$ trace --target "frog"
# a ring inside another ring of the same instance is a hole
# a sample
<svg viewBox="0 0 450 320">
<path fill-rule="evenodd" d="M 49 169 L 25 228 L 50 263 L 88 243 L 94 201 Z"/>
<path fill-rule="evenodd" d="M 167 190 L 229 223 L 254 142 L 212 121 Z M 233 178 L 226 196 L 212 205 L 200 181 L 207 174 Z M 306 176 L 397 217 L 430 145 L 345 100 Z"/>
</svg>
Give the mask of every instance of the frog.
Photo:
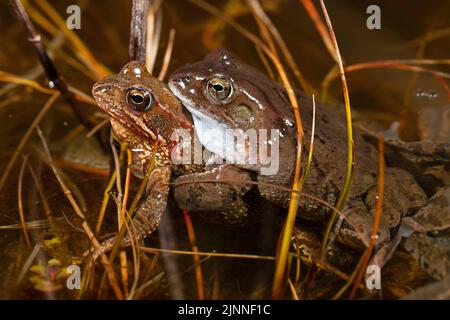
<svg viewBox="0 0 450 320">
<path fill-rule="evenodd" d="M 138 61 L 131 61 L 124 66 L 118 74 L 107 77 L 94 84 L 92 93 L 98 105 L 110 118 L 111 126 L 116 137 L 121 141 L 127 143 L 133 154 L 132 171 L 135 176 L 142 178 L 148 174 L 149 170 L 153 167 L 148 180 L 144 197 L 133 218 L 134 238 L 143 239 L 156 230 L 167 205 L 170 188 L 171 178 L 191 174 L 190 178 L 197 179 L 229 179 L 234 178 L 240 181 L 250 180 L 250 174 L 232 166 L 223 166 L 206 169 L 204 163 L 182 162 L 183 150 L 179 148 L 183 142 L 174 140 L 175 130 L 184 130 L 189 133 L 193 132 L 191 116 L 184 111 L 180 103 L 163 82 L 149 74 L 144 64 Z M 236 221 L 241 216 L 245 216 L 246 209 L 239 196 L 246 193 L 249 187 L 243 186 L 235 187 L 227 184 L 196 183 L 194 188 L 188 184 L 193 189 L 200 189 L 210 197 L 197 196 L 192 204 L 187 201 L 180 196 L 177 202 L 181 203 L 183 208 L 188 210 L 201 208 L 205 211 L 220 209 L 224 212 L 228 210 L 224 217 L 237 216 Z M 116 241 L 116 237 L 112 237 L 101 244 L 100 248 L 91 253 L 94 259 L 101 253 L 110 250 Z M 125 247 L 130 245 L 133 237 L 127 233 L 120 245 Z"/>
<path fill-rule="evenodd" d="M 397 139 L 392 141 L 390 145 L 396 152 L 397 156 L 405 165 L 415 170 L 419 170 L 424 161 L 428 164 L 420 172 L 418 178 L 426 181 L 429 186 L 428 193 L 432 194 L 426 205 L 418 210 L 415 214 L 403 219 L 393 244 L 382 249 L 373 259 L 373 263 L 382 264 L 386 259 L 382 256 L 391 254 L 394 247 L 404 238 L 402 245 L 405 250 L 410 253 L 423 269 L 427 271 L 431 277 L 441 283 L 445 283 L 445 279 L 450 276 L 450 239 L 448 231 L 450 230 L 450 184 L 448 177 L 450 156 L 447 141 L 450 141 L 450 131 L 448 119 L 450 106 L 430 107 L 421 108 L 418 119 L 420 140 L 410 143 Z M 421 155 L 417 160 L 407 149 L 417 152 Z"/>
<path fill-rule="evenodd" d="M 286 91 L 282 85 L 271 80 L 261 72 L 245 63 L 226 49 L 219 49 L 211 52 L 201 61 L 184 65 L 170 76 L 168 83 L 170 89 L 180 100 L 193 117 L 194 126 L 201 142 L 214 153 L 222 154 L 218 148 L 207 141 L 208 131 L 201 132 L 202 128 L 243 129 L 256 128 L 276 129 L 280 132 L 279 143 L 279 172 L 274 175 L 261 175 L 262 165 L 235 164 L 240 168 L 252 171 L 257 174 L 257 181 L 263 184 L 257 187 L 261 196 L 286 208 L 290 199 L 290 192 L 280 190 L 267 185 L 268 183 L 290 188 L 293 180 L 297 144 L 295 122 L 291 105 Z M 316 196 L 334 204 L 344 185 L 347 164 L 346 123 L 342 110 L 316 104 L 314 147 L 310 172 L 303 185 L 302 192 Z M 370 239 L 377 196 L 376 182 L 378 157 L 376 148 L 356 129 L 352 134 L 355 147 L 352 185 L 349 192 L 347 204 L 343 211 L 345 222 L 339 233 L 340 240 L 349 245 L 356 246 L 367 245 Z M 410 173 L 398 167 L 390 167 L 385 170 L 386 189 L 378 243 L 388 241 L 391 237 L 390 232 L 397 227 L 403 217 L 425 205 L 427 198 L 426 194 Z M 323 221 L 329 214 L 330 210 L 316 201 L 301 197 L 299 214 L 300 218 Z M 300 105 L 305 142 L 311 140 L 313 108 L 312 99 L 297 90 L 295 93 Z M 307 163 L 309 145 L 303 144 L 302 162 Z"/>
</svg>

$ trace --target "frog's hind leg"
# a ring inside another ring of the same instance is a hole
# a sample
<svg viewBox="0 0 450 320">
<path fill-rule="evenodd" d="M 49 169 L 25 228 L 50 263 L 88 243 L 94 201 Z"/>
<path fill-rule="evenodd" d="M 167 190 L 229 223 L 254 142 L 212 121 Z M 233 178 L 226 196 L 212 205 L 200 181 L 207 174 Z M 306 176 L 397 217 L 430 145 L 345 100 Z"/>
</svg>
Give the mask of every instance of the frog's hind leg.
<svg viewBox="0 0 450 320">
<path fill-rule="evenodd" d="M 169 194 L 170 166 L 153 169 L 146 188 L 146 196 L 144 196 L 144 200 L 137 210 L 135 215 L 131 223 L 130 230 L 122 240 L 120 246 L 123 247 L 130 246 L 133 240 L 139 240 L 144 238 L 153 232 L 159 225 L 162 215 L 166 209 L 168 194 Z M 92 253 L 92 258 L 95 260 L 100 254 L 111 250 L 117 241 L 117 237 L 115 236 L 101 243 L 99 248 Z"/>
</svg>

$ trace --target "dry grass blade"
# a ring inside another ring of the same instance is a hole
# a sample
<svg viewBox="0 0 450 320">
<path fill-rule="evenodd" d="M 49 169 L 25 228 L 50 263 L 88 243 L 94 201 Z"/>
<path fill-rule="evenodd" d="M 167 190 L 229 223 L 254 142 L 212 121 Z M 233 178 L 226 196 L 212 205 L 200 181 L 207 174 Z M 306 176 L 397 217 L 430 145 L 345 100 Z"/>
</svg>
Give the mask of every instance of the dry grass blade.
<svg viewBox="0 0 450 320">
<path fill-rule="evenodd" d="M 88 138 L 92 137 L 95 133 L 108 124 L 110 120 L 109 119 L 105 119 L 101 121 L 100 122 L 86 134 L 86 138 Z"/>
<path fill-rule="evenodd" d="M 130 188 L 131 175 L 132 155 L 132 151 L 128 148 L 126 149 L 127 155 L 127 165 L 125 181 L 124 193 L 121 210 L 120 214 L 118 218 L 118 232 L 125 221 L 125 217 L 127 204 L 129 196 Z M 122 250 L 120 253 L 120 262 L 121 270 L 122 284 L 124 291 L 125 296 L 129 296 L 128 287 L 128 277 L 127 256 L 126 251 Z"/>
<path fill-rule="evenodd" d="M 171 28 L 169 35 L 169 38 L 166 50 L 164 55 L 163 62 L 161 69 L 158 75 L 158 79 L 162 81 L 163 81 L 166 75 L 170 61 L 173 49 L 174 40 L 175 38 L 175 29 Z"/>
<path fill-rule="evenodd" d="M 195 273 L 197 285 L 198 297 L 199 300 L 203 300 L 204 296 L 203 279 L 201 266 L 200 262 L 200 258 L 198 255 L 194 255 L 193 258 L 195 269 Z M 192 248 L 192 252 L 198 252 L 198 248 L 196 244 L 194 228 L 188 212 L 185 210 L 183 210 L 183 214 L 185 221 L 188 235 Z"/>
<path fill-rule="evenodd" d="M 111 190 L 116 181 L 117 172 L 115 171 L 112 173 L 106 188 L 105 189 L 101 207 L 99 212 L 99 216 L 97 222 L 96 229 L 95 227 L 96 233 L 97 234 L 99 234 L 101 229 L 106 211 L 107 206 L 110 198 L 109 193 Z"/>
<path fill-rule="evenodd" d="M 450 37 L 450 28 L 442 28 L 444 29 L 439 29 L 430 31 L 427 35 L 425 42 L 426 43 L 447 37 Z M 420 38 L 415 39 L 408 44 L 414 46 L 419 46 L 424 42 L 423 37 L 418 37 Z"/>
<path fill-rule="evenodd" d="M 159 248 L 141 247 L 141 251 L 145 252 L 154 253 L 179 254 L 188 255 L 194 255 L 212 257 L 228 258 L 245 259 L 268 260 L 274 261 L 276 258 L 272 256 L 266 256 L 246 254 L 223 253 L 211 252 L 199 252 L 201 251 L 196 252 L 180 250 L 162 249 Z"/>
<path fill-rule="evenodd" d="M 312 162 L 312 160 L 314 149 L 315 126 L 316 124 L 316 112 L 315 95 L 313 94 L 312 96 L 313 108 L 311 132 L 311 138 L 309 148 L 308 158 L 307 162 L 306 167 L 302 176 L 302 181 L 301 183 L 303 184 L 309 174 Z"/>
<path fill-rule="evenodd" d="M 145 62 L 149 73 L 153 73 L 154 68 L 158 51 L 161 34 L 162 26 L 162 13 L 160 9 L 161 4 L 163 0 L 156 0 L 151 2 L 152 4 L 149 9 L 146 21 L 147 25 L 146 53 Z"/>
<path fill-rule="evenodd" d="M 351 112 L 350 101 L 347 83 L 342 59 L 336 37 L 335 36 L 332 24 L 323 0 L 319 0 L 321 5 L 329 31 L 335 53 L 337 60 L 343 93 L 345 106 L 347 127 L 347 145 L 348 151 L 347 170 L 343 187 L 338 199 L 336 207 L 341 210 L 344 205 L 351 185 L 354 163 L 354 156 L 353 152 L 354 147 Z M 321 252 L 320 256 L 323 257 L 326 251 L 329 235 L 333 225 L 337 217 L 337 212 L 333 212 L 332 216 L 329 221 L 321 247 Z"/>
<path fill-rule="evenodd" d="M 8 162 L 6 166 L 0 179 L 0 190 L 2 190 L 6 182 L 10 172 L 14 165 L 18 157 L 34 131 L 42 119 L 49 110 L 56 100 L 60 95 L 60 92 L 55 92 L 50 98 L 39 112 L 26 132 L 19 143 L 16 149 L 11 158 Z"/>
<path fill-rule="evenodd" d="M 87 222 L 86 218 L 83 213 L 79 206 L 75 200 L 71 192 L 67 187 L 64 182 L 55 166 L 54 166 L 52 157 L 49 149 L 45 139 L 41 130 L 37 126 L 36 130 L 41 140 L 45 153 L 47 157 L 52 170 L 66 197 L 72 206 L 75 212 L 82 220 L 82 227 L 86 235 L 90 241 L 93 247 L 98 250 L 100 248 L 100 244 L 96 238 L 92 230 Z M 100 260 L 106 271 L 110 281 L 111 286 L 115 295 L 117 299 L 123 299 L 124 297 L 120 289 L 115 272 L 110 262 L 104 253 L 101 253 Z"/>
<path fill-rule="evenodd" d="M 252 11 L 256 17 L 261 20 L 270 32 L 274 38 L 281 50 L 288 65 L 291 69 L 299 84 L 303 90 L 307 94 L 313 94 L 313 89 L 306 79 L 304 78 L 296 64 L 294 59 L 287 46 L 283 38 L 267 14 L 266 14 L 258 0 L 247 0 L 248 5 L 251 7 Z"/>
<path fill-rule="evenodd" d="M 443 59 L 439 60 L 435 59 L 410 59 L 408 60 L 384 60 L 359 63 L 347 66 L 344 69 L 345 73 L 349 73 L 367 69 L 379 69 L 384 68 L 412 72 L 416 72 L 428 74 L 441 78 L 450 79 L 450 74 L 438 70 L 428 69 L 416 65 L 434 65 L 443 64 L 445 65 L 450 63 L 449 59 Z M 335 68 L 332 68 L 324 78 L 321 85 L 321 98 L 326 101 L 328 89 L 332 81 L 340 75 L 339 71 Z"/>
<path fill-rule="evenodd" d="M 23 78 L 17 76 L 3 71 L 0 71 L 0 81 L 13 83 L 30 87 L 40 92 L 47 94 L 53 94 L 57 91 L 42 86 L 37 82 L 36 81 Z"/>
<path fill-rule="evenodd" d="M 326 26 L 323 21 L 313 3 L 312 0 L 300 0 L 305 9 L 313 22 L 323 41 L 327 50 L 333 59 L 337 62 L 336 57 L 335 51 Z"/>
<path fill-rule="evenodd" d="M 299 300 L 299 297 L 296 291 L 296 289 L 292 281 L 288 277 L 288 283 L 290 291 L 294 300 Z"/>
<path fill-rule="evenodd" d="M 151 173 L 152 173 L 155 167 L 156 158 L 156 154 L 158 150 L 158 140 L 156 140 L 153 147 L 152 156 L 149 167 L 145 176 L 141 183 L 132 203 L 128 211 L 129 213 L 126 217 L 125 224 L 122 225 L 119 232 L 116 237 L 117 241 L 116 241 L 114 246 L 111 250 L 109 257 L 110 262 L 114 260 L 120 248 L 120 244 L 125 234 L 129 228 L 128 227 L 132 221 L 134 215 L 141 198 L 145 194 L 145 190 L 149 181 Z M 99 291 L 99 295 L 101 295 L 105 284 L 106 279 L 106 275 L 104 274 L 101 279 Z M 116 201 L 117 207 L 121 206 L 120 202 Z"/>
<path fill-rule="evenodd" d="M 17 277 L 16 284 L 19 285 L 20 283 L 24 278 L 34 260 L 38 254 L 41 248 L 41 246 L 38 242 L 34 247 L 27 259 L 23 265 L 22 268 Z"/>
<path fill-rule="evenodd" d="M 44 213 L 46 216 L 51 227 L 54 228 L 56 226 L 54 217 L 53 216 L 51 208 L 49 204 L 42 185 L 41 180 L 38 176 L 33 168 L 29 162 L 26 164 L 28 165 L 28 169 L 31 174 L 38 192 L 44 209 Z"/>
<path fill-rule="evenodd" d="M 40 0 L 35 2 L 50 18 L 57 26 L 59 30 L 63 31 L 76 50 L 74 50 L 75 55 L 94 73 L 98 79 L 103 78 L 111 74 L 110 70 L 107 69 L 104 65 L 97 61 L 90 51 L 85 45 L 75 32 L 67 28 L 65 20 L 61 18 L 55 9 L 45 0 Z"/>
<path fill-rule="evenodd" d="M 54 94 L 59 91 L 53 89 L 49 89 L 41 85 L 36 81 L 24 78 L 2 71 L 0 71 L 0 81 L 5 82 L 13 83 L 21 85 L 27 86 L 40 92 L 46 94 Z M 95 101 L 92 97 L 77 89 L 73 87 L 69 86 L 69 90 L 74 94 L 75 99 L 82 102 L 92 105 L 96 105 Z"/>
<path fill-rule="evenodd" d="M 23 179 L 26 165 L 28 160 L 28 156 L 24 156 L 24 158 L 20 169 L 18 181 L 18 203 L 19 215 L 23 233 L 24 235 L 25 241 L 29 249 L 32 250 L 32 245 L 30 240 L 28 228 L 25 220 L 25 216 L 23 208 Z"/>
<path fill-rule="evenodd" d="M 376 243 L 382 212 L 382 206 L 384 194 L 384 172 L 385 168 L 384 157 L 384 140 L 383 135 L 380 135 L 378 141 L 378 157 L 379 169 L 378 173 L 377 194 L 376 210 L 375 212 L 373 228 L 371 234 L 369 245 L 366 249 L 363 255 L 362 262 L 361 266 L 356 275 L 354 285 L 349 295 L 349 299 L 353 299 L 356 293 L 356 291 L 366 268 L 368 262 L 371 256 L 373 250 Z"/>
</svg>

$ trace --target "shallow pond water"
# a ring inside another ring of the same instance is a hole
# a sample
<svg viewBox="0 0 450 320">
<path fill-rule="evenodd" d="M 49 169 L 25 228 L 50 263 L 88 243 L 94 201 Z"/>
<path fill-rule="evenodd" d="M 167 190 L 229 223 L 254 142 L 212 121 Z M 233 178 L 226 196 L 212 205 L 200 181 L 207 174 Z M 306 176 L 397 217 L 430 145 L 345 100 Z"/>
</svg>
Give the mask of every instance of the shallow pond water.
<svg viewBox="0 0 450 320">
<path fill-rule="evenodd" d="M 80 231 L 80 222 L 48 166 L 44 163 L 40 139 L 34 132 L 20 154 L 0 193 L 0 226 L 19 224 L 18 190 L 21 165 L 27 157 L 22 183 L 22 204 L 27 221 L 46 221 L 46 209 L 50 209 L 56 221 L 53 228 L 31 229 L 31 245 L 41 244 L 41 248 L 30 264 L 47 267 L 43 272 L 22 270 L 32 252 L 26 245 L 20 227 L 0 229 L 0 298 L 77 298 L 77 292 L 44 283 L 35 277 L 49 272 L 49 261 L 57 259 L 67 266 L 73 257 L 80 256 L 88 246 L 87 240 Z M 366 9 L 371 1 L 351 0 L 346 1 L 328 1 L 327 5 L 342 55 L 347 65 L 378 60 L 427 58 L 434 59 L 449 58 L 450 1 L 379 1 L 382 15 L 380 31 L 366 28 Z M 347 74 L 352 106 L 368 116 L 382 121 L 386 129 L 392 121 L 400 121 L 401 135 L 406 141 L 418 139 L 417 114 L 421 108 L 448 104 L 447 93 L 435 77 L 398 70 L 376 68 Z M 95 225 L 108 178 L 111 160 L 95 143 L 84 149 L 77 144 L 86 131 L 82 131 L 68 104 L 60 98 L 39 123 L 57 163 L 91 225 Z M 225 46 L 250 64 L 264 70 L 253 45 L 235 30 L 188 1 L 164 0 L 162 6 L 163 17 L 160 48 L 155 70 L 160 70 L 170 28 L 174 28 L 176 33 L 169 73 L 186 63 L 200 60 L 209 50 Z M 316 29 L 298 0 L 260 1 L 283 37 L 304 77 L 319 93 L 324 77 L 334 65 Z M 81 29 L 76 31 L 94 57 L 115 73 L 127 62 L 130 13 L 130 1 L 116 0 L 79 1 L 82 11 Z M 269 298 L 273 275 L 273 261 L 261 260 L 201 257 L 205 296 L 209 298 Z M 268 207 L 260 222 L 246 227 L 227 227 L 211 224 L 192 214 L 198 250 L 273 256 L 275 252 L 282 214 L 276 208 Z M 0 82 L 0 173 L 4 172 L 20 141 L 49 96 L 26 87 Z M 45 87 L 46 83 L 34 51 L 7 1 L 0 0 L 0 71 L 24 77 L 32 77 Z M 156 263 L 150 253 L 147 261 L 143 261 L 142 269 L 150 273 L 149 280 L 164 270 L 164 276 L 139 298 L 198 298 L 192 256 L 162 255 Z M 384 298 L 398 298 L 407 293 L 409 289 L 429 281 L 423 270 L 412 268 L 413 262 L 400 252 L 385 270 L 386 288 Z M 146 240 L 147 246 L 181 250 L 192 250 L 182 214 L 172 202 L 159 230 Z M 75 67 L 76 55 L 63 38 L 58 41 L 40 28 L 47 46 L 55 46 L 54 59 L 59 72 L 70 85 L 90 95 L 94 80 Z M 244 1 L 214 1 L 215 6 L 235 16 L 236 20 L 257 35 L 257 26 Z M 311 290 L 311 298 L 329 298 L 344 282 L 333 276 L 323 274 Z M 75 154 L 82 159 L 94 153 L 98 156 L 98 169 L 90 170 L 83 165 L 69 165 Z M 116 213 L 113 206 L 109 204 L 102 235 L 116 231 Z M 330 85 L 327 103 L 342 101 L 340 82 L 336 79 Z M 66 8 L 75 1 L 48 1 L 63 18 L 67 16 Z M 420 46 L 426 34 L 446 28 L 448 36 L 429 41 L 425 46 Z M 93 116 L 97 123 L 103 119 L 93 114 L 100 111 L 93 106 L 82 104 L 84 116 Z M 444 72 L 450 72 L 449 64 L 429 66 Z M 400 279 L 398 275 L 405 267 L 412 271 Z M 35 12 L 44 12 L 33 1 L 29 1 Z M 37 184 L 41 186 L 48 203 L 43 202 Z M 71 160 L 63 156 L 71 146 Z M 64 279 L 52 279 L 51 283 L 64 283 Z M 97 294 L 88 292 L 85 297 L 95 298 Z M 136 189 L 140 182 L 133 178 L 133 185 Z M 49 244 L 52 239 L 57 239 L 55 245 Z M 35 181 L 32 172 L 38 177 L 39 183 Z M 150 270 L 153 262 L 159 266 Z"/>
</svg>

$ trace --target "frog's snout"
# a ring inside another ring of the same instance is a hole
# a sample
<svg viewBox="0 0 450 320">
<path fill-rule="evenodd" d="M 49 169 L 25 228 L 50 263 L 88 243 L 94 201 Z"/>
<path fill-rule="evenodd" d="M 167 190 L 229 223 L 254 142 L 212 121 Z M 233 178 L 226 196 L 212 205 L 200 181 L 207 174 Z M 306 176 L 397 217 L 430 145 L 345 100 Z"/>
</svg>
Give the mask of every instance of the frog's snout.
<svg viewBox="0 0 450 320">
<path fill-rule="evenodd" d="M 112 91 L 112 86 L 109 84 L 102 81 L 98 81 L 100 82 L 95 83 L 93 87 L 92 92 L 95 97 L 96 94 L 103 93 L 107 93 Z"/>
<path fill-rule="evenodd" d="M 113 96 L 113 87 L 110 82 L 109 82 L 102 80 L 96 83 L 95 83 L 92 89 L 92 94 L 98 105 L 99 103 L 100 105 L 100 100 L 103 100 L 109 97 Z"/>
<path fill-rule="evenodd" d="M 184 89 L 190 84 L 191 80 L 191 76 L 188 74 L 182 74 L 180 75 L 176 75 L 172 76 L 169 80 L 169 87 L 173 88 Z"/>
</svg>

